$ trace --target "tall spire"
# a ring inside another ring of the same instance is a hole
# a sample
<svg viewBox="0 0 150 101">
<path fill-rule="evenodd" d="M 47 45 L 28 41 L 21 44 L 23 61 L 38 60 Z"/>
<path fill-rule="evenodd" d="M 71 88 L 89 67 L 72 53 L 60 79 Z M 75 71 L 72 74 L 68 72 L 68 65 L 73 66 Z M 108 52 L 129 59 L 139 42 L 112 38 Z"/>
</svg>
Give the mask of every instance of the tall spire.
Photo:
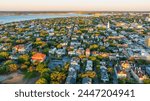
<svg viewBox="0 0 150 101">
<path fill-rule="evenodd" d="M 110 25 L 109 20 L 107 24 L 107 29 L 110 29 Z"/>
</svg>

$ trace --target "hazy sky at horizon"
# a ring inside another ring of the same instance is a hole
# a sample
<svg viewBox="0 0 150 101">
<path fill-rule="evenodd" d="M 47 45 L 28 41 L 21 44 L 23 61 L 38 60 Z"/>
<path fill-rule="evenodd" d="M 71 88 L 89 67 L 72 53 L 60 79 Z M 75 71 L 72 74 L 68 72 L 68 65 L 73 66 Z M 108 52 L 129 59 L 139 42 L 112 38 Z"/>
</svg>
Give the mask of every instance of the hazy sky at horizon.
<svg viewBox="0 0 150 101">
<path fill-rule="evenodd" d="M 150 11 L 150 0 L 0 0 L 0 11 Z"/>
</svg>

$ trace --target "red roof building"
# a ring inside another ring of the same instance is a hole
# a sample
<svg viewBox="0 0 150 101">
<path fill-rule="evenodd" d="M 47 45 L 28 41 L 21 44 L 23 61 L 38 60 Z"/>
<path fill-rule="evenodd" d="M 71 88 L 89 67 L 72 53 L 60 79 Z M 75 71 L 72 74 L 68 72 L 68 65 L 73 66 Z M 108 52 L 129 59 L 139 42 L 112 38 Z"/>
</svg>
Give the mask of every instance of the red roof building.
<svg viewBox="0 0 150 101">
<path fill-rule="evenodd" d="M 35 62 L 35 61 L 42 62 L 45 60 L 46 56 L 46 55 L 41 53 L 37 53 L 32 56 L 32 61 Z"/>
</svg>

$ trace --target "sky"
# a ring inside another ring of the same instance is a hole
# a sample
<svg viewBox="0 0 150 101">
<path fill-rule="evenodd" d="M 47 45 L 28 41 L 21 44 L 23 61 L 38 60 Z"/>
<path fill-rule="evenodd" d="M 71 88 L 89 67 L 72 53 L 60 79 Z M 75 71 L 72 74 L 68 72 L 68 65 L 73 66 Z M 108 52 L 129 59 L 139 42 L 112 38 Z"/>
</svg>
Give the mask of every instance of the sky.
<svg viewBox="0 0 150 101">
<path fill-rule="evenodd" d="M 0 11 L 150 11 L 150 0 L 0 0 Z"/>
</svg>

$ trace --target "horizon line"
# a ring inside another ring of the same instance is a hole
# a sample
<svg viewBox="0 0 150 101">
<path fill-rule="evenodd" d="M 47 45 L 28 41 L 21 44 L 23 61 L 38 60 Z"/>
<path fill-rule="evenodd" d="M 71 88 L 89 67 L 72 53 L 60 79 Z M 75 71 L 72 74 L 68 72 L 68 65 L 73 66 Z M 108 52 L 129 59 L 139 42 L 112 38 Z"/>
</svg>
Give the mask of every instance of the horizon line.
<svg viewBox="0 0 150 101">
<path fill-rule="evenodd" d="M 13 10 L 15 11 L 11 11 L 7 10 L 9 11 L 0 11 L 0 13 L 4 12 L 2 13 L 8 12 L 6 13 L 11 12 L 9 13 L 14 12 L 29 12 L 27 13 L 34 12 L 45 13 L 58 12 L 97 12 L 95 13 L 100 12 L 145 12 L 150 13 L 150 11 L 146 11 L 142 10 L 144 11 L 138 10 L 136 11 L 132 10 L 134 11 L 130 10 L 132 11 L 126 10 L 118 11 L 120 10 L 116 11 L 118 10 L 113 11 L 107 10 L 97 11 L 93 11 L 95 10 L 91 11 L 90 10 L 88 11 L 64 11 L 66 10 L 62 11 L 56 11 L 58 10 L 54 11 L 42 11 L 38 10 L 34 11 L 35 10 L 31 11 L 17 11 Z"/>
</svg>

